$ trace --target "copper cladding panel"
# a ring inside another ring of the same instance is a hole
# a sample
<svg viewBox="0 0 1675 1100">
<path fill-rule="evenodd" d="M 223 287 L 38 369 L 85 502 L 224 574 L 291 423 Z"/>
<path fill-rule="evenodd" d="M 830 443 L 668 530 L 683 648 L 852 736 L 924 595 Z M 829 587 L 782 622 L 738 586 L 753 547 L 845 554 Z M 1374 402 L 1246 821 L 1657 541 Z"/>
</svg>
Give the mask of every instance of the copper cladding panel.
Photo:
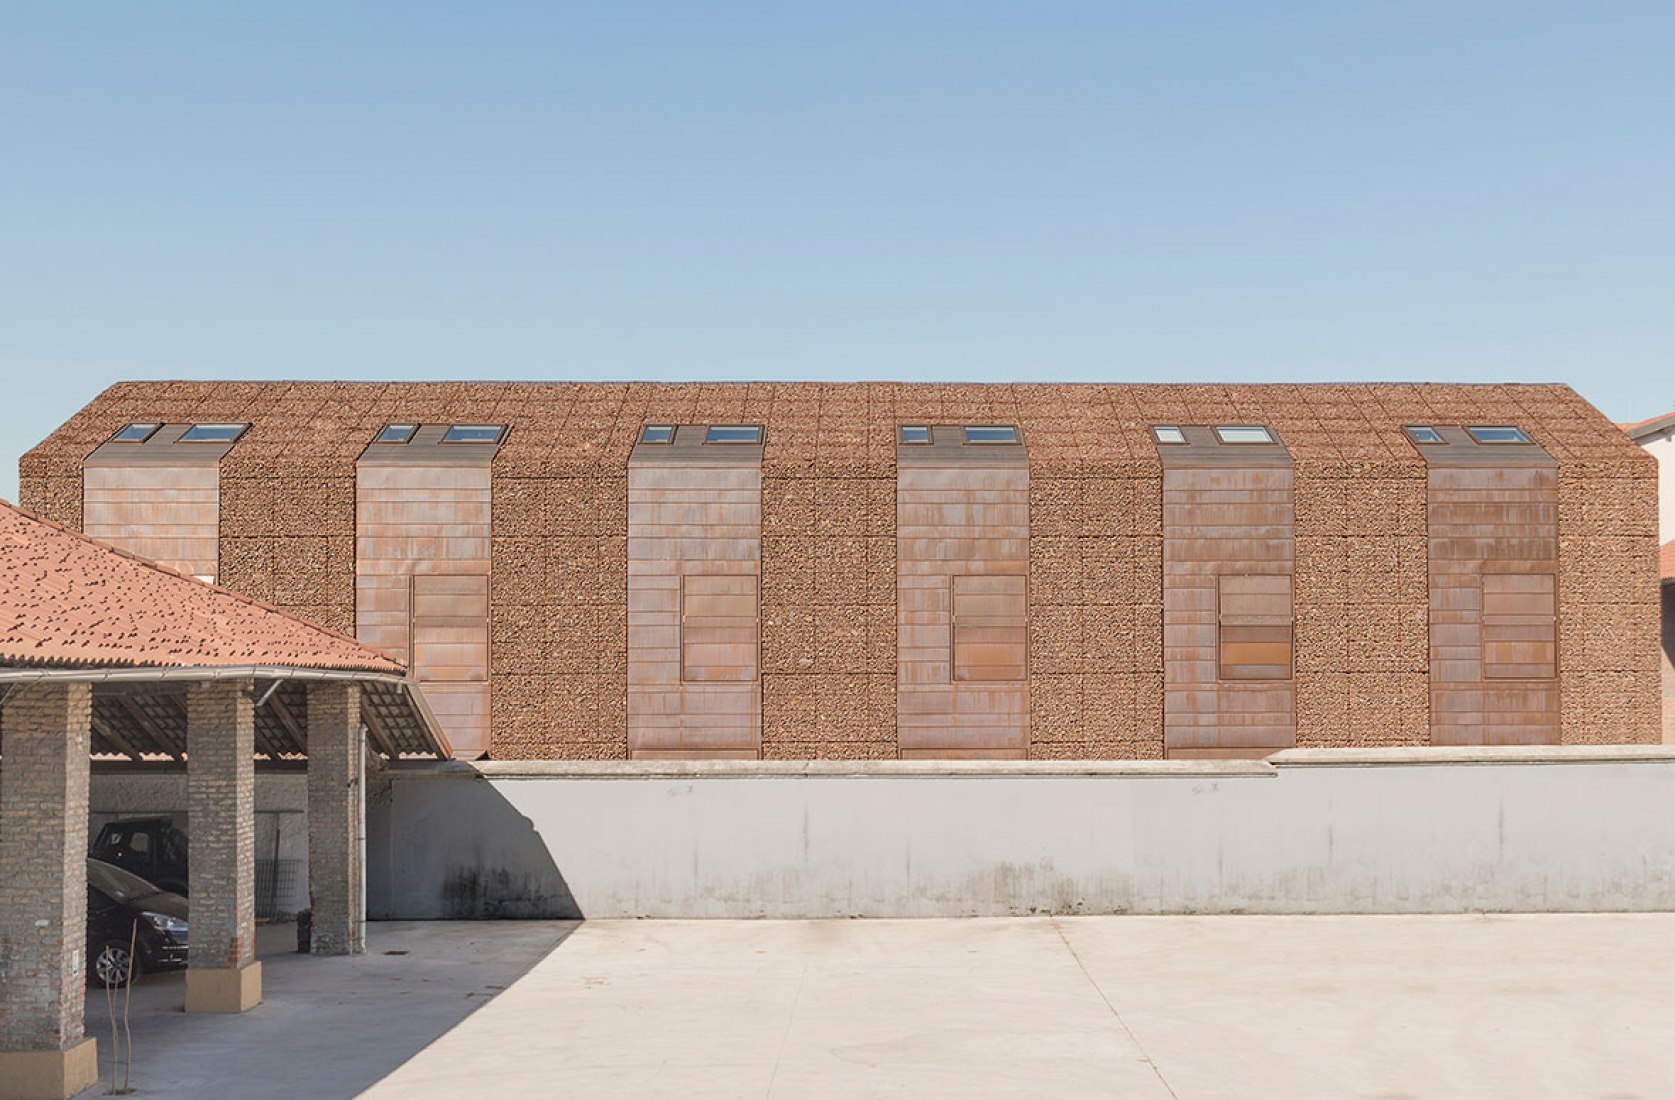
<svg viewBox="0 0 1675 1100">
<path fill-rule="evenodd" d="M 89 536 L 189 575 L 213 581 L 218 576 L 219 469 L 213 462 L 178 466 L 153 463 L 132 466 L 88 465 L 83 476 L 83 530 Z"/>
<path fill-rule="evenodd" d="M 955 466 L 901 465 L 897 472 L 897 714 L 899 754 L 904 758 L 1026 758 L 1029 746 L 1028 615 L 1029 531 L 1029 472 L 1023 464 L 985 467 L 968 460 Z"/>
<path fill-rule="evenodd" d="M 669 462 L 670 448 L 638 447 L 629 469 L 628 562 L 628 738 L 631 759 L 756 758 L 761 748 L 760 613 L 761 511 L 760 447 L 695 447 L 699 457 L 721 456 L 724 460 L 689 466 Z"/>
<path fill-rule="evenodd" d="M 1170 756 L 1207 752 L 1256 755 L 1296 745 L 1295 692 L 1291 671 L 1292 573 L 1295 556 L 1293 474 L 1280 448 L 1264 448 L 1266 465 L 1248 467 L 1225 465 L 1243 460 L 1240 448 L 1204 446 L 1192 463 L 1174 464 L 1171 448 L 1160 448 L 1167 465 L 1163 475 L 1164 691 L 1165 749 Z"/>
<path fill-rule="evenodd" d="M 1559 655 L 1557 648 L 1557 472 L 1548 465 L 1493 466 L 1482 464 L 1429 467 L 1428 476 L 1430 608 L 1431 740 L 1437 745 L 1556 744 L 1560 739 Z"/>
<path fill-rule="evenodd" d="M 473 760 L 486 752 L 490 740 L 489 708 L 490 470 L 486 467 L 391 465 L 368 462 L 357 465 L 356 500 L 356 635 L 361 641 L 409 662 L 426 698 L 460 758 Z"/>
</svg>

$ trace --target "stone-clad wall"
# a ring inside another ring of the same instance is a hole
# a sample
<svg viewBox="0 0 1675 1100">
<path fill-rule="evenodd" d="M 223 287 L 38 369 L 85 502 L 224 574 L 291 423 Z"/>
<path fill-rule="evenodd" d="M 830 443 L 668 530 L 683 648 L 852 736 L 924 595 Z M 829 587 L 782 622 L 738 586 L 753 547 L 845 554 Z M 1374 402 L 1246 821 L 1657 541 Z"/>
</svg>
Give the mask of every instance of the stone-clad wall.
<svg viewBox="0 0 1675 1100">
<path fill-rule="evenodd" d="M 497 758 L 624 758 L 626 750 L 626 461 L 641 423 L 763 422 L 763 755 L 769 759 L 893 757 L 895 750 L 895 424 L 1017 422 L 1028 445 L 1031 481 L 1030 676 L 1034 757 L 1152 757 L 1162 754 L 1161 478 L 1148 424 L 1258 422 L 1275 429 L 1295 462 L 1298 745 L 1423 745 L 1429 739 L 1425 466 L 1398 430 L 1403 423 L 1518 422 L 1559 462 L 1561 704 L 1566 742 L 1652 742 L 1660 737 L 1654 462 L 1569 389 L 1555 386 L 1112 386 L 763 383 L 738 385 L 171 383 L 113 386 L 22 460 L 23 506 L 74 528 L 81 524 L 81 458 L 127 421 L 249 420 L 253 425 L 222 465 L 220 571 L 224 584 L 346 633 L 354 627 L 354 460 L 378 427 L 395 420 L 508 422 L 512 429 L 493 466 L 492 751 Z"/>
</svg>

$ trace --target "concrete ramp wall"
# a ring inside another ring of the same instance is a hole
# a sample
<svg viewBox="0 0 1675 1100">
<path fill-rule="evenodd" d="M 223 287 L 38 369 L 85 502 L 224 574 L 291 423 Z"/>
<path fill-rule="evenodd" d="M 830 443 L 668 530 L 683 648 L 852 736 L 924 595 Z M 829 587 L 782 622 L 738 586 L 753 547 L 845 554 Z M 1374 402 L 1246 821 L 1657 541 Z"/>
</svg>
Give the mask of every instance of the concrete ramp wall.
<svg viewBox="0 0 1675 1100">
<path fill-rule="evenodd" d="M 1651 747 L 1485 749 L 1289 750 L 1262 762 L 500 763 L 401 765 L 372 779 L 369 831 L 369 911 L 379 918 L 536 917 L 792 918 L 1125 913 L 1370 913 L 1675 910 L 1675 748 Z"/>
</svg>

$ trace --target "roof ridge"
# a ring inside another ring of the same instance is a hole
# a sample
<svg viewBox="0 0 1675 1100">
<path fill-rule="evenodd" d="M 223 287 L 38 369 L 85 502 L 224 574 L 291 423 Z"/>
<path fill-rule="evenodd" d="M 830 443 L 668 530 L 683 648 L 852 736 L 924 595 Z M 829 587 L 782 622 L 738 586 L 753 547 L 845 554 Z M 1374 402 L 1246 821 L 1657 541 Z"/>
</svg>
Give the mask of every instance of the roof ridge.
<svg viewBox="0 0 1675 1100">
<path fill-rule="evenodd" d="M 223 586 L 177 570 L 119 547 L 104 542 L 0 498 L 0 506 L 38 523 L 79 540 L 101 550 L 129 560 L 167 576 L 186 581 L 285 620 L 352 645 L 377 658 L 392 662 L 406 672 L 404 663 L 354 638 Z"/>
</svg>

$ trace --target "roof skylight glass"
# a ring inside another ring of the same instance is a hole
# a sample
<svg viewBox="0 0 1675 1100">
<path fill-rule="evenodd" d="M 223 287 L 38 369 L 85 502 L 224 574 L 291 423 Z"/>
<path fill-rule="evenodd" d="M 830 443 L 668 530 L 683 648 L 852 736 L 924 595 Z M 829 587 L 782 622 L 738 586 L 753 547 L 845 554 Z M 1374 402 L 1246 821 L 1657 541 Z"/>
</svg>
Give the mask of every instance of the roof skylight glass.
<svg viewBox="0 0 1675 1100">
<path fill-rule="evenodd" d="M 1158 425 L 1152 427 L 1152 432 L 1156 441 L 1161 444 L 1177 445 L 1187 443 L 1186 438 L 1181 428 L 1177 426 L 1163 425 Z"/>
<path fill-rule="evenodd" d="M 1420 444 L 1442 444 L 1446 441 L 1433 426 L 1407 426 L 1404 430 L 1413 442 Z"/>
<path fill-rule="evenodd" d="M 499 444 L 506 430 L 504 425 L 456 424 L 450 426 L 443 435 L 441 443 L 452 443 Z"/>
<path fill-rule="evenodd" d="M 997 425 L 969 425 L 964 427 L 964 443 L 969 444 L 1000 445 L 1016 445 L 1019 441 L 1018 431 L 1015 426 Z"/>
<path fill-rule="evenodd" d="M 673 442 L 676 430 L 676 425 L 644 425 L 640 434 L 639 442 L 643 444 L 669 444 Z"/>
<path fill-rule="evenodd" d="M 417 424 L 388 424 L 379 432 L 375 439 L 375 443 L 390 444 L 404 444 L 410 442 L 417 429 Z"/>
<path fill-rule="evenodd" d="M 186 430 L 180 437 L 180 443 L 230 443 L 236 441 L 249 426 L 246 424 L 195 424 Z"/>
<path fill-rule="evenodd" d="M 758 425 L 714 425 L 707 429 L 705 440 L 706 444 L 760 444 L 762 436 L 762 428 Z"/>
<path fill-rule="evenodd" d="M 1255 426 L 1216 426 L 1215 431 L 1220 442 L 1224 444 L 1270 444 L 1274 442 L 1272 435 L 1265 427 Z"/>
<path fill-rule="evenodd" d="M 115 433 L 111 438 L 111 442 L 130 443 L 142 443 L 151 437 L 160 427 L 160 423 L 149 422 L 145 423 L 130 423 Z"/>
<path fill-rule="evenodd" d="M 900 425 L 898 429 L 898 443 L 906 445 L 919 445 L 930 444 L 932 440 L 931 428 L 926 425 Z"/>
<path fill-rule="evenodd" d="M 1529 444 L 1532 440 L 1520 429 L 1513 426 L 1467 426 L 1466 430 L 1478 444 Z"/>
</svg>

